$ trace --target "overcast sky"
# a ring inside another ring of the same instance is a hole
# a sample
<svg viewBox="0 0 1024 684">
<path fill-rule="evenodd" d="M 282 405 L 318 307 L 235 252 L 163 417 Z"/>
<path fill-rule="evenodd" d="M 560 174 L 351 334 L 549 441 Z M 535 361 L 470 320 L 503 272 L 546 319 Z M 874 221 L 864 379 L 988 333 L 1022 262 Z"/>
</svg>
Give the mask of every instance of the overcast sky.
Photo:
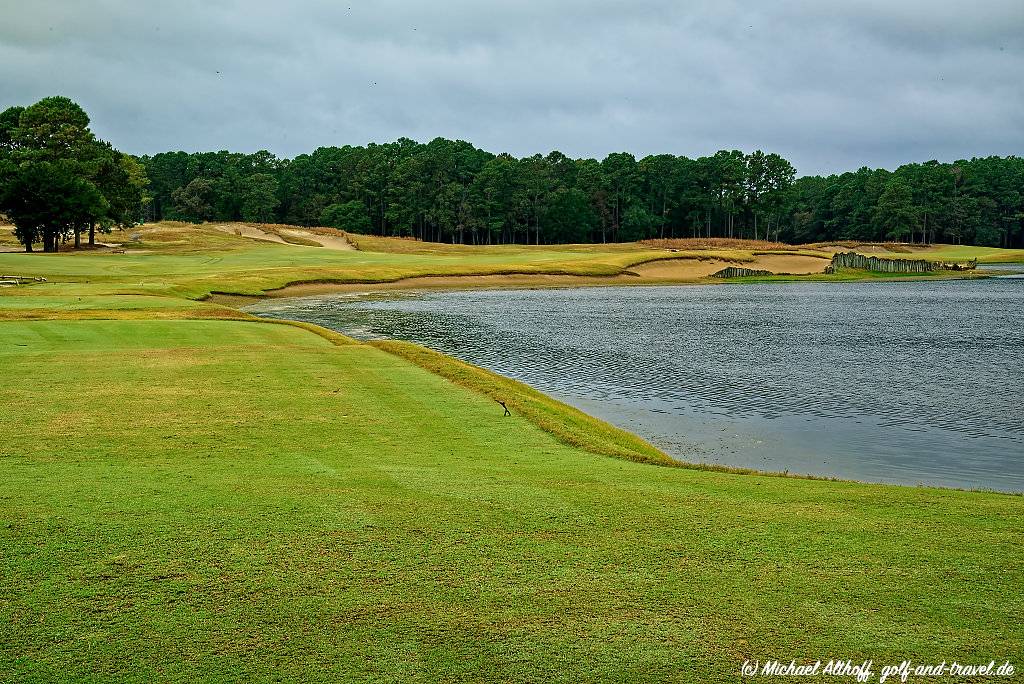
<svg viewBox="0 0 1024 684">
<path fill-rule="evenodd" d="M 171 150 L 268 150 L 288 158 L 320 146 L 385 142 L 404 136 L 423 141 L 439 136 L 464 139 L 491 151 L 524 155 L 558 149 L 571 156 L 602 157 L 612 151 L 701 155 L 725 148 L 774 150 L 793 161 L 801 174 L 997 154 L 1024 154 L 1024 0 L 793 0 L 788 2 L 651 0 L 436 0 L 156 1 L 141 0 L 0 0 L 0 109 L 54 94 L 68 95 L 85 107 L 99 136 L 136 155 Z"/>
</svg>

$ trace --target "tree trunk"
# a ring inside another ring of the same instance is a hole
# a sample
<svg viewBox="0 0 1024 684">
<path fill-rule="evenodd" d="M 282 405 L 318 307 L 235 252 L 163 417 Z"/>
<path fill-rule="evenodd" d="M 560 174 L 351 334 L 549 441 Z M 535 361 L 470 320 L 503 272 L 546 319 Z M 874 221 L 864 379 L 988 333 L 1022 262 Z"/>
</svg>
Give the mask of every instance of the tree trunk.
<svg viewBox="0 0 1024 684">
<path fill-rule="evenodd" d="M 89 241 L 88 243 L 91 248 L 95 247 L 95 221 L 91 221 L 89 231 Z"/>
<path fill-rule="evenodd" d="M 662 219 L 660 229 L 660 235 L 661 239 L 665 239 L 665 224 L 667 220 L 667 198 L 665 194 L 663 194 L 662 199 Z"/>
<path fill-rule="evenodd" d="M 76 250 L 80 249 L 81 245 L 81 230 L 77 225 L 74 229 L 74 245 Z"/>
</svg>

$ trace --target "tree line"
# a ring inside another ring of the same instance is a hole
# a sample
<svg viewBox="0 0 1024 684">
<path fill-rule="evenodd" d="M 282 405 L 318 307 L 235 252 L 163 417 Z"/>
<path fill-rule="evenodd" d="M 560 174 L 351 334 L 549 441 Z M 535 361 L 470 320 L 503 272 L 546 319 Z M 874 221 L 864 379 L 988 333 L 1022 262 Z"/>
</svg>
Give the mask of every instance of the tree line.
<svg viewBox="0 0 1024 684">
<path fill-rule="evenodd" d="M 600 242 L 683 237 L 716 237 L 768 239 L 799 243 L 842 240 L 963 243 L 1024 248 L 1024 159 L 1014 156 L 903 165 L 894 171 L 864 168 L 836 175 L 795 177 L 794 166 L 777 154 L 731 150 L 695 158 L 665 154 L 637 159 L 629 153 L 613 153 L 602 159 L 572 159 L 557 151 L 523 158 L 483 151 L 466 142 L 438 138 L 424 145 L 404 138 L 393 143 L 321 148 L 288 161 L 263 151 L 254 154 L 169 152 L 141 158 L 152 184 L 151 219 L 236 220 L 334 226 L 350 231 L 470 244 Z"/>
<path fill-rule="evenodd" d="M 469 244 L 607 242 L 660 238 L 718 237 L 764 239 L 801 243 L 840 240 L 938 242 L 1024 247 L 1024 160 L 1015 156 L 903 165 L 894 171 L 864 168 L 843 174 L 797 177 L 793 165 L 776 153 L 727 150 L 696 158 L 666 154 L 636 158 L 628 153 L 613 153 L 602 159 L 573 159 L 557 151 L 523 158 L 487 152 L 463 141 L 438 138 L 424 144 L 405 138 L 390 143 L 321 148 L 293 159 L 280 159 L 268 152 L 170 152 L 134 158 L 93 137 L 87 115 L 72 101 L 57 97 L 0 112 L 0 208 L 14 223 L 22 241 L 42 241 L 46 250 L 88 228 L 91 243 L 95 230 L 144 220 L 237 221 L 333 226 L 354 232 Z"/>
<path fill-rule="evenodd" d="M 904 165 L 893 171 L 865 168 L 839 175 L 802 177 L 795 182 L 787 200 L 787 226 L 782 236 L 789 242 L 806 242 L 834 240 L 934 242 L 1024 248 L 1024 159 L 1016 156 L 1000 157 L 992 156 L 946 163 L 934 161 Z"/>
<path fill-rule="evenodd" d="M 405 138 L 392 143 L 320 148 L 309 154 L 281 161 L 265 150 L 254 154 L 170 152 L 141 158 L 151 181 L 153 201 L 149 209 L 151 219 L 271 221 L 301 225 L 324 225 L 360 232 L 469 244 L 607 242 L 696 234 L 763 238 L 779 233 L 796 170 L 776 153 L 724 151 L 709 157 L 690 159 L 667 154 L 637 159 L 629 153 L 612 153 L 602 160 L 572 159 L 557 151 L 524 158 L 486 152 L 466 142 L 438 138 L 424 145 Z"/>
<path fill-rule="evenodd" d="M 0 112 L 0 211 L 14 224 L 16 237 L 31 252 L 35 243 L 41 243 L 45 252 L 59 251 L 61 243 L 73 238 L 76 247 L 81 247 L 81 233 L 88 232 L 88 244 L 94 246 L 97 227 L 103 231 L 136 223 L 146 201 L 145 188 L 148 182 L 143 165 L 136 159 L 113 148 L 110 144 L 95 137 L 89 127 L 90 119 L 79 105 L 64 97 L 47 97 L 28 107 L 15 106 Z"/>
</svg>

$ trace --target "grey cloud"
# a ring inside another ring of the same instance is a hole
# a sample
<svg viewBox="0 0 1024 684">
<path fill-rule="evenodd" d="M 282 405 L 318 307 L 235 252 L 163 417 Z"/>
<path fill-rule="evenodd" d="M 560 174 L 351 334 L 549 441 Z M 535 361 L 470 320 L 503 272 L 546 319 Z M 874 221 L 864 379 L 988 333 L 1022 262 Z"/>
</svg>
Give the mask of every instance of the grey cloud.
<svg viewBox="0 0 1024 684">
<path fill-rule="evenodd" d="M 721 148 L 768 149 L 789 157 L 804 174 L 909 161 L 1024 152 L 1024 5 L 1018 0 L 960 4 L 909 0 L 791 1 L 778 3 L 585 0 L 499 2 L 382 0 L 372 3 L 317 1 L 293 2 L 185 1 L 173 2 L 0 0 L 0 107 L 27 103 L 49 94 L 67 94 L 86 107 L 99 134 L 127 152 L 150 153 L 173 149 L 265 149 L 290 157 L 322 145 L 363 144 L 406 136 L 426 141 L 438 135 L 466 139 L 488 150 L 527 154 L 557 149 L 571 155 L 601 157 L 610 152 L 705 154 Z"/>
</svg>

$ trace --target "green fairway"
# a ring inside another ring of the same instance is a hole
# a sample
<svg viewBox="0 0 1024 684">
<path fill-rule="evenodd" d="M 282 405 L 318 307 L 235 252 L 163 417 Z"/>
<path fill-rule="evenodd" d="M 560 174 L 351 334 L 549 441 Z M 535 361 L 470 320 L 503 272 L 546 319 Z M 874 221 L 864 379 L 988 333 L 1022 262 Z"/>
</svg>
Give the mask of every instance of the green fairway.
<svg viewBox="0 0 1024 684">
<path fill-rule="evenodd" d="M 913 254 L 910 258 L 925 258 L 934 260 L 955 261 L 966 261 L 972 259 L 977 259 L 979 263 L 1024 263 L 1024 249 L 1003 249 L 992 247 L 984 247 L 968 245 L 937 245 L 930 249 Z"/>
<path fill-rule="evenodd" d="M 4 370 L 0 495 L 2 554 L 0 669 L 16 679 L 47 681 L 114 677 L 134 681 L 382 678 L 387 680 L 496 679 L 511 681 L 733 681 L 746 657 L 926 659 L 1009 657 L 1024 650 L 1019 583 L 1024 567 L 1021 497 L 702 472 L 637 464 L 567 447 L 519 416 L 504 418 L 494 402 L 367 345 L 338 346 L 297 327 L 224 321 L 9 321 L 0 323 L 0 356 Z"/>
<path fill-rule="evenodd" d="M 600 245 L 500 246 L 443 245 L 388 238 L 357 236 L 352 238 L 361 250 L 342 251 L 261 241 L 226 233 L 204 225 L 161 223 L 135 231 L 118 231 L 107 239 L 127 241 L 124 253 L 109 251 L 28 255 L 20 252 L 0 252 L 0 273 L 48 278 L 48 282 L 0 294 L 60 298 L 76 297 L 74 308 L 106 309 L 112 301 L 105 296 L 126 294 L 168 297 L 158 307 L 180 308 L 180 299 L 201 299 L 213 293 L 256 295 L 294 283 L 315 282 L 354 283 L 388 282 L 420 276 L 500 275 L 505 274 L 593 276 L 617 276 L 640 264 L 666 259 L 725 260 L 739 264 L 751 262 L 762 254 L 794 254 L 830 256 L 831 251 L 800 249 L 767 252 L 749 249 L 666 250 L 637 243 Z M 1011 262 L 1024 260 L 1024 251 L 947 245 L 908 254 L 893 253 L 888 257 L 957 260 L 976 258 L 983 262 Z M 0 317 L 4 309 L 29 306 L 0 295 Z M 140 308 L 142 300 L 130 305 L 122 298 L 109 309 Z M 129 242 L 130 235 L 139 235 L 139 241 Z"/>
<path fill-rule="evenodd" d="M 319 275 L 336 279 L 386 279 L 409 274 L 569 268 L 601 271 L 656 254 L 636 246 L 496 249 L 374 243 L 375 253 L 271 244 L 208 231 L 180 228 L 152 233 L 135 251 L 46 255 L 0 254 L 0 271 L 47 277 L 48 282 L 0 291 L 0 673 L 12 681 L 631 681 L 736 682 L 743 659 L 870 658 L 880 662 L 1012 659 L 1024 652 L 1020 583 L 1024 573 L 1024 497 L 668 468 L 654 447 L 520 385 L 407 344 L 361 344 L 313 326 L 274 324 L 224 306 L 188 299 L 216 291 L 256 291 Z M 506 418 L 495 399 L 506 400 L 514 415 Z"/>
<path fill-rule="evenodd" d="M 457 249 L 445 246 L 427 251 L 342 251 L 267 242 L 227 234 L 202 226 L 157 224 L 143 231 L 139 242 L 129 244 L 124 253 L 106 251 L 65 254 L 0 253 L 0 273 L 47 277 L 49 284 L 31 286 L 36 290 L 50 290 L 54 284 L 92 285 L 108 292 L 156 293 L 197 299 L 213 292 L 254 294 L 302 281 L 369 282 L 390 281 L 413 276 L 518 273 L 532 273 L 611 276 L 634 264 L 674 256 L 668 252 L 631 245 L 548 247 L 513 246 Z M 393 240 L 384 243 L 401 247 L 405 241 Z M 127 240 L 129 236 L 115 234 L 114 238 Z"/>
</svg>

